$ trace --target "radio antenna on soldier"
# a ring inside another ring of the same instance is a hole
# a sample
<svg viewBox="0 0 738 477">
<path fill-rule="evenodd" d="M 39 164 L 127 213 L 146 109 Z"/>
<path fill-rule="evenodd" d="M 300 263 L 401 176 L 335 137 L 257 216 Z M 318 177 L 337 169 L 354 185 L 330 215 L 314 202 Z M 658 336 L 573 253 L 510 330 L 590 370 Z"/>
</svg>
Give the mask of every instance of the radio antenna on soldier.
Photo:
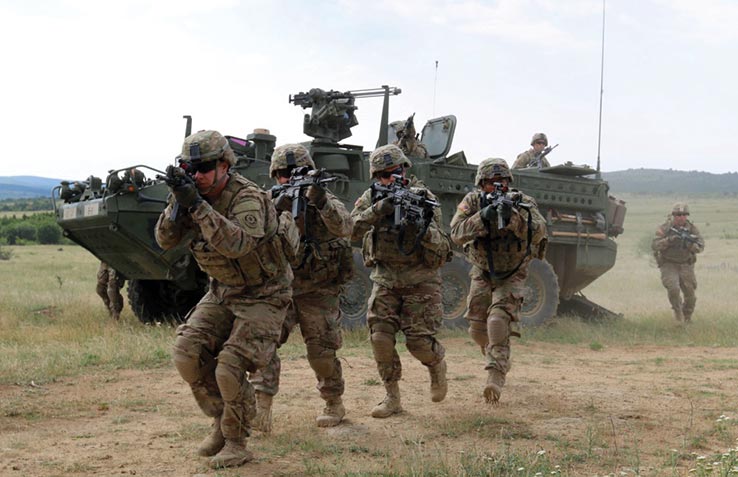
<svg viewBox="0 0 738 477">
<path fill-rule="evenodd" d="M 600 89 L 599 110 L 598 133 L 597 158 L 597 179 L 601 178 L 600 169 L 601 132 L 602 126 L 602 111 L 604 87 L 604 51 L 605 29 L 605 4 L 606 0 L 603 0 L 602 27 L 601 57 L 601 76 Z"/>
<path fill-rule="evenodd" d="M 434 85 L 433 97 L 432 106 L 432 117 L 435 117 L 435 108 L 436 92 L 437 78 L 438 64 L 438 60 L 435 60 L 435 64 Z"/>
</svg>

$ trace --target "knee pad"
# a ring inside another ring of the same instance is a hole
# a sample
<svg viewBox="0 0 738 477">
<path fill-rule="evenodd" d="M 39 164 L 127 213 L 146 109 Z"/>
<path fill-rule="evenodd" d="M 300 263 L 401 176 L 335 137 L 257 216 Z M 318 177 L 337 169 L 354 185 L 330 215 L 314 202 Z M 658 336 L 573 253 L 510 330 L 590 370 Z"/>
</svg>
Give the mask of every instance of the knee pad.
<svg viewBox="0 0 738 477">
<path fill-rule="evenodd" d="M 470 336 L 474 341 L 478 345 L 484 349 L 487 345 L 489 340 L 487 332 L 487 326 L 486 322 L 481 322 L 476 320 L 474 321 L 469 321 L 469 325 L 468 332 Z"/>
<path fill-rule="evenodd" d="M 507 319 L 497 315 L 493 315 L 488 318 L 487 325 L 487 331 L 490 345 L 494 346 L 504 344 L 509 338 L 509 325 Z"/>
<path fill-rule="evenodd" d="M 332 357 L 310 358 L 309 356 L 308 360 L 311 367 L 314 371 L 317 376 L 323 379 L 329 378 L 333 375 L 335 368 L 334 364 L 336 359 Z"/>
<path fill-rule="evenodd" d="M 429 366 L 433 366 L 439 363 L 443 358 L 443 353 L 439 353 L 437 348 L 435 339 L 429 336 L 423 336 L 419 337 L 407 337 L 406 346 L 409 352 L 424 365 Z"/>
<path fill-rule="evenodd" d="M 242 385 L 245 380 L 245 372 L 238 357 L 226 351 L 222 351 L 218 356 L 218 363 L 215 372 L 216 381 L 223 400 L 227 402 L 236 400 L 241 392 Z"/>
<path fill-rule="evenodd" d="M 375 354 L 375 358 L 380 361 L 392 361 L 395 347 L 395 335 L 386 332 L 378 331 L 374 331 L 371 335 L 371 342 Z"/>
<path fill-rule="evenodd" d="M 187 338 L 183 336 L 178 336 L 173 347 L 173 359 L 175 366 L 182 377 L 187 383 L 192 384 L 201 379 L 200 352 L 201 346 L 191 341 Z"/>
</svg>

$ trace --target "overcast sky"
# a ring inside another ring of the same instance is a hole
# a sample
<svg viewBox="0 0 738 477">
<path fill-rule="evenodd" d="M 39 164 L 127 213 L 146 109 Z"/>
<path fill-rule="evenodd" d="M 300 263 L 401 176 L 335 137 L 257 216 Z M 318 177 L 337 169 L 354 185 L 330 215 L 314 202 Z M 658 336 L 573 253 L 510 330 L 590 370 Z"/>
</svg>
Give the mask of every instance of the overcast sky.
<svg viewBox="0 0 738 477">
<path fill-rule="evenodd" d="M 390 120 L 403 119 L 415 111 L 418 127 L 431 117 L 453 114 L 459 118 L 452 153 L 462 149 L 473 164 L 492 156 L 512 160 L 527 147 L 533 132 L 546 131 L 551 144 L 561 144 L 549 157 L 552 163 L 596 164 L 599 108 L 602 0 L 416 0 L 252 1 L 222 0 L 100 1 L 96 0 L 20 1 L 0 0 L 0 124 L 2 133 L 2 175 L 30 175 L 76 179 L 143 162 L 163 169 L 179 153 L 185 125 L 182 114 L 193 115 L 195 129 L 216 129 L 226 134 L 244 137 L 255 128 L 268 128 L 281 143 L 309 140 L 302 132 L 303 110 L 288 103 L 288 94 L 315 88 L 345 90 L 397 85 L 404 91 L 390 102 Z M 605 61 L 601 158 L 603 171 L 645 167 L 722 172 L 737 171 L 738 109 L 738 0 L 608 0 L 606 8 Z M 372 148 L 378 138 L 380 98 L 357 99 L 359 124 L 346 142 Z"/>
</svg>

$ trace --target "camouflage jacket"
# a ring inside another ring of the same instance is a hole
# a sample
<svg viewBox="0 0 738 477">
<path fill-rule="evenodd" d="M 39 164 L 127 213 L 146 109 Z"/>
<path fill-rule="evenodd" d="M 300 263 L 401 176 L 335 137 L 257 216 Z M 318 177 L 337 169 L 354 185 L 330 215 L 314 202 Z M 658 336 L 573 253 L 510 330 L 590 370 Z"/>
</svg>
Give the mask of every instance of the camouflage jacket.
<svg viewBox="0 0 738 477">
<path fill-rule="evenodd" d="M 480 214 L 482 197 L 481 191 L 477 190 L 468 193 L 461 201 L 451 222 L 451 238 L 455 243 L 464 247 L 464 253 L 471 264 L 485 272 L 490 272 L 487 258 L 488 248 L 492 251 L 495 274 L 502 274 L 513 270 L 522 261 L 523 265 L 533 258 L 544 258 L 547 239 L 546 221 L 539 211 L 533 198 L 523 194 L 523 200 L 531 204 L 532 224 L 531 255 L 526 256 L 528 233 L 528 211 L 513 209 L 510 221 L 504 229 L 498 230 L 496 222 L 492 224 L 485 223 Z"/>
<path fill-rule="evenodd" d="M 679 230 L 674 224 L 673 220 L 670 217 L 665 223 L 659 226 L 656 230 L 655 236 L 652 241 L 652 248 L 658 264 L 660 267 L 664 262 L 681 263 L 694 263 L 696 260 L 696 254 L 704 251 L 704 241 L 696 226 L 688 220 L 682 229 L 690 235 L 689 239 L 682 240 L 677 233 L 672 228 Z"/>
<path fill-rule="evenodd" d="M 394 141 L 393 144 L 398 145 L 406 156 L 416 158 L 428 158 L 429 156 L 426 146 L 414 138 L 406 138 L 408 139 Z"/>
<path fill-rule="evenodd" d="M 200 268 L 211 277 L 210 290 L 217 298 L 237 297 L 247 300 L 272 298 L 278 304 L 285 294 L 292 295 L 290 286 L 293 276 L 282 243 L 277 234 L 281 224 L 269 195 L 254 183 L 232 171 L 225 189 L 213 204 L 203 201 L 190 213 L 179 213 L 175 222 L 170 220 L 173 198 L 159 217 L 155 230 L 156 242 L 165 250 L 171 249 L 184 240 L 189 240 L 189 247 Z M 290 226 L 295 229 L 294 221 Z"/>
<path fill-rule="evenodd" d="M 300 231 L 301 238 L 299 251 L 296 260 L 292 262 L 295 279 L 293 283 L 295 295 L 322 288 L 332 284 L 343 284 L 352 277 L 353 263 L 352 250 L 350 240 L 353 222 L 349 213 L 343 203 L 334 195 L 330 191 L 326 191 L 326 202 L 322 209 L 318 209 L 314 204 L 308 204 L 306 215 L 296 221 Z"/>
<path fill-rule="evenodd" d="M 535 159 L 535 153 L 532 148 L 518 155 L 517 158 L 512 167 L 514 169 L 518 169 L 532 167 L 536 167 L 534 159 Z M 542 167 L 550 167 L 550 164 L 545 156 L 541 159 Z"/>
<path fill-rule="evenodd" d="M 389 288 L 413 286 L 425 282 L 441 284 L 439 268 L 449 259 L 451 252 L 451 243 L 448 236 L 442 228 L 440 207 L 436 209 L 432 220 L 417 249 L 409 255 L 404 255 L 398 248 L 399 232 L 393 225 L 393 217 L 379 215 L 374 211 L 372 195 L 372 189 L 368 189 L 357 201 L 351 214 L 354 221 L 352 241 L 362 240 L 362 252 L 366 267 L 373 267 L 371 278 L 374 282 Z M 408 227 L 405 231 L 402 245 L 405 250 L 411 250 L 416 240 L 418 230 L 414 227 Z M 411 177 L 410 188 L 415 192 L 427 189 L 416 177 Z M 427 190 L 427 197 L 436 199 L 431 192 Z"/>
</svg>

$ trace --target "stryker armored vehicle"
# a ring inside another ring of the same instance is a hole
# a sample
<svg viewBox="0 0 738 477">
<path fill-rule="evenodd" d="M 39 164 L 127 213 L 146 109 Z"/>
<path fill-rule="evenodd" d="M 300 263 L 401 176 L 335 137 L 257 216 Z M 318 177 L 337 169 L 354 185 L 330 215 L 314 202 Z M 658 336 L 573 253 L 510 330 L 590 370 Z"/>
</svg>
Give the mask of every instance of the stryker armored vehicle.
<svg viewBox="0 0 738 477">
<path fill-rule="evenodd" d="M 92 176 L 86 181 L 63 183 L 51 192 L 58 222 L 66 235 L 128 278 L 128 298 L 133 312 L 142 322 L 181 321 L 189 310 L 205 294 L 208 278 L 197 267 L 185 243 L 167 252 L 158 247 L 154 238 L 154 226 L 167 201 L 168 186 L 155 175 L 164 174 L 165 161 L 155 167 L 140 164 L 110 171 L 106 182 Z M 545 260 L 535 260 L 530 264 L 529 285 L 522 313 L 524 326 L 541 324 L 557 313 L 577 313 L 587 316 L 615 314 L 585 299 L 580 291 L 614 265 L 617 247 L 614 237 L 621 233 L 625 210 L 624 203 L 609 196 L 607 184 L 593 168 L 568 164 L 550 167 L 514 170 L 515 186 L 535 198 L 548 223 L 549 243 Z M 400 88 L 383 86 L 375 89 L 340 92 L 315 89 L 288 97 L 290 102 L 311 111 L 304 115 L 303 132 L 314 139 L 306 143 L 318 168 L 326 168 L 336 179 L 328 186 L 351 210 L 355 201 L 370 185 L 367 150 L 360 146 L 339 142 L 351 136 L 351 128 L 357 124 L 355 99 L 371 97 L 384 97 L 377 146 L 397 140 L 396 131 L 388 122 L 390 96 L 400 94 Z M 420 137 L 428 152 L 428 158 L 411 157 L 413 165 L 409 172 L 420 178 L 440 200 L 444 224 L 447 228 L 458 204 L 465 194 L 474 189 L 475 165 L 468 164 L 463 151 L 449 155 L 457 122 L 454 115 L 427 120 Z M 238 159 L 234 169 L 266 189 L 273 184 L 268 172 L 271 153 L 276 145 L 276 137 L 259 128 L 244 139 L 226 135 Z M 453 260 L 442 267 L 445 326 L 462 326 L 469 285 L 469 266 L 457 249 Z M 354 248 L 355 278 L 347 284 L 341 305 L 345 327 L 353 327 L 364 323 L 371 287 L 369 272 L 363 265 L 359 251 Z M 192 119 L 187 115 L 185 137 L 192 132 Z"/>
</svg>

